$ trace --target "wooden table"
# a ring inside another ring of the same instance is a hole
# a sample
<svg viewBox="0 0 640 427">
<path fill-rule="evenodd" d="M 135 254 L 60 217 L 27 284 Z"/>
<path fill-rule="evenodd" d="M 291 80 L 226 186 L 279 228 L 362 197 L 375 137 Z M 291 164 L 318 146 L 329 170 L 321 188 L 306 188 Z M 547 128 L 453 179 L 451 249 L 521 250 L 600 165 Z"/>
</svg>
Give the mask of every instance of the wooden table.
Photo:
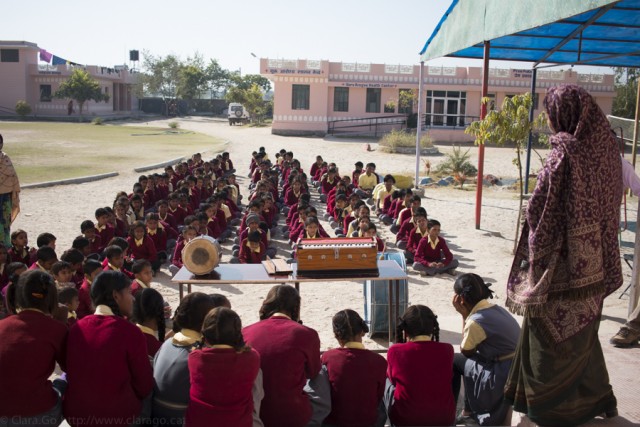
<svg viewBox="0 0 640 427">
<path fill-rule="evenodd" d="M 389 306 L 388 310 L 389 326 L 389 342 L 395 342 L 396 321 L 399 316 L 399 289 L 401 280 L 407 280 L 407 275 L 394 260 L 378 260 L 379 275 L 366 277 L 360 276 L 323 278 L 298 276 L 296 263 L 292 263 L 293 273 L 286 275 L 268 275 L 262 264 L 221 264 L 210 273 L 206 275 L 196 276 L 183 267 L 178 272 L 171 281 L 178 284 L 180 300 L 184 295 L 184 285 L 187 285 L 187 293 L 191 292 L 192 285 L 251 284 L 293 284 L 298 291 L 300 283 L 348 281 L 354 282 L 368 280 L 383 280 L 388 282 L 388 296 Z"/>
</svg>

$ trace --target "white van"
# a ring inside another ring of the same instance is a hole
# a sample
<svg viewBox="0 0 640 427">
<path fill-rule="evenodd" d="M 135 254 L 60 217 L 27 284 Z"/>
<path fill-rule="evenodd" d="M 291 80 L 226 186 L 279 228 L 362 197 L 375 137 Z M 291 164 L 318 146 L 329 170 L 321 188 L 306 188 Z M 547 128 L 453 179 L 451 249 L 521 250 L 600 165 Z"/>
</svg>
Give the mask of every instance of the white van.
<svg viewBox="0 0 640 427">
<path fill-rule="evenodd" d="M 229 124 L 233 125 L 237 123 L 244 124 L 248 123 L 250 120 L 250 116 L 248 112 L 242 104 L 238 103 L 230 103 L 228 107 L 228 116 Z"/>
</svg>

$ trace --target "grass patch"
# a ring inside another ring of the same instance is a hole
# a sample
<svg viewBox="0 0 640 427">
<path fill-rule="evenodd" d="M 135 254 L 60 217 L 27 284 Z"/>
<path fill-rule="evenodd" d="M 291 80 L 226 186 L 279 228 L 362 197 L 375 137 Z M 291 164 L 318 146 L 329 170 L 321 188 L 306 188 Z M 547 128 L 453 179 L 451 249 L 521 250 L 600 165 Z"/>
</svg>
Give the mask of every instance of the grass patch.
<svg viewBox="0 0 640 427">
<path fill-rule="evenodd" d="M 414 133 L 394 129 L 390 132 L 384 135 L 380 141 L 379 145 L 383 151 L 391 153 L 396 152 L 398 148 L 415 148 L 416 144 L 416 137 Z M 421 136 L 420 143 L 421 149 L 429 148 L 433 147 L 433 141 L 429 133 L 427 132 Z"/>
<path fill-rule="evenodd" d="M 0 131 L 4 138 L 4 151 L 10 156 L 22 184 L 65 179 L 114 171 L 127 172 L 136 167 L 157 163 L 198 152 L 221 150 L 224 143 L 219 139 L 190 131 L 170 131 L 166 129 L 147 126 L 137 126 L 107 125 L 97 126 L 87 123 L 62 123 L 32 122 L 28 123 L 2 122 L 0 126 Z"/>
</svg>

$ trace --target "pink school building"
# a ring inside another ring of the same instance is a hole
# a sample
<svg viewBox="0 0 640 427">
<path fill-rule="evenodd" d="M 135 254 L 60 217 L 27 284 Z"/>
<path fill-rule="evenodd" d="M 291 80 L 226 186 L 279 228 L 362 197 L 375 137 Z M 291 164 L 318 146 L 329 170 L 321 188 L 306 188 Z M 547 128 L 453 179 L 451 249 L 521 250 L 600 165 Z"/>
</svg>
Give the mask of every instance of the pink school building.
<svg viewBox="0 0 640 427">
<path fill-rule="evenodd" d="M 17 101 L 24 100 L 31 106 L 32 114 L 39 117 L 67 116 L 67 106 L 69 100 L 52 98 L 61 83 L 67 79 L 76 67 L 81 67 L 88 71 L 91 76 L 98 81 L 104 93 L 110 96 L 108 101 L 97 103 L 92 101 L 85 103 L 83 114 L 87 116 L 117 116 L 128 115 L 132 110 L 137 109 L 138 102 L 133 93 L 132 86 L 136 81 L 135 75 L 122 67 L 111 68 L 106 67 L 62 64 L 64 65 L 52 65 L 39 61 L 40 48 L 34 43 L 23 41 L 0 41 L 0 116 L 12 115 Z M 74 116 L 77 116 L 78 109 L 76 104 Z"/>
<path fill-rule="evenodd" d="M 274 104 L 272 133 L 286 135 L 367 134 L 378 134 L 390 129 L 403 127 L 403 116 L 417 112 L 417 105 L 400 107 L 399 102 L 401 91 L 418 91 L 419 66 L 350 63 L 313 60 L 260 59 L 260 61 L 260 73 L 271 80 L 274 86 Z M 435 67 L 424 65 L 424 124 L 435 141 L 467 141 L 473 139 L 462 131 L 467 125 L 480 117 L 482 71 L 480 67 Z M 614 75 L 580 74 L 572 70 L 562 71 L 538 70 L 535 102 L 537 114 L 542 107 L 542 100 L 548 87 L 562 83 L 576 83 L 586 88 L 595 98 L 605 114 L 610 114 L 614 95 Z M 499 107 L 506 97 L 529 91 L 532 71 L 528 69 L 491 69 L 489 79 L 489 97 L 495 99 L 494 104 Z"/>
</svg>

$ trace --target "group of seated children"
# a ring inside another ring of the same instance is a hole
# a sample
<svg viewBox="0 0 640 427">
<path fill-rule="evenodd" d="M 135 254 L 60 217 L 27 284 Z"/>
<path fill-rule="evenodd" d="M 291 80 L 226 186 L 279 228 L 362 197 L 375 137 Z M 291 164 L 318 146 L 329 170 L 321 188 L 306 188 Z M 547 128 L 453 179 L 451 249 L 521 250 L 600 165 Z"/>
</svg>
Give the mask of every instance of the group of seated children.
<svg viewBox="0 0 640 427">
<path fill-rule="evenodd" d="M 397 333 L 400 342 L 389 347 L 387 358 L 365 348 L 362 340 L 369 328 L 357 312 L 347 308 L 333 315 L 332 326 L 338 346 L 321 354 L 318 332 L 300 322 L 301 296 L 293 286 L 275 285 L 268 293 L 259 310 L 259 321 L 245 327 L 227 297 L 194 292 L 182 299 L 174 314 L 171 331 L 166 331 L 162 296 L 152 288 L 140 289 L 134 298 L 130 279 L 122 272 L 110 270 L 94 275 L 90 291 L 94 312 L 76 321 L 71 328 L 54 318 L 60 298 L 53 277 L 39 268 L 22 274 L 17 282 L 10 284 L 7 294 L 11 315 L 0 321 L 0 368 L 9 387 L 0 388 L 0 426 L 12 425 L 9 420 L 21 419 L 21 424 L 58 426 L 64 418 L 72 426 L 186 425 L 195 427 L 263 425 L 267 427 L 319 425 L 332 426 L 384 426 L 387 419 L 395 426 L 453 425 L 466 419 L 484 425 L 502 425 L 509 408 L 503 400 L 503 389 L 520 332 L 517 321 L 503 308 L 489 303 L 492 293 L 479 275 L 463 274 L 455 281 L 453 305 L 465 320 L 460 354 L 454 354 L 453 345 L 440 342 L 437 316 L 425 305 L 411 305 L 400 318 Z M 456 420 L 456 407 L 461 381 L 465 383 L 464 410 Z M 56 363 L 63 374 L 51 381 Z"/>
</svg>

